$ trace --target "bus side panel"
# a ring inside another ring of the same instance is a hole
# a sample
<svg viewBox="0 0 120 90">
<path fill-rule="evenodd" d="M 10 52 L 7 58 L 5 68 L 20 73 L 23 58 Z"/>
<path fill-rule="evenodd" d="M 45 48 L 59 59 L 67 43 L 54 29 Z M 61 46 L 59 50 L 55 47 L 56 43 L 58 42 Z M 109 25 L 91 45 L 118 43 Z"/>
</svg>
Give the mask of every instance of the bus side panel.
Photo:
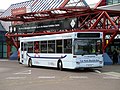
<svg viewBox="0 0 120 90">
<path fill-rule="evenodd" d="M 76 63 L 76 59 L 73 58 L 73 54 L 67 54 L 67 56 L 63 59 L 62 60 L 63 64 L 63 68 L 75 69 L 76 67 L 77 66 L 73 63 Z"/>
<path fill-rule="evenodd" d="M 28 52 L 29 57 L 32 59 L 32 64 L 36 66 L 40 66 L 53 67 L 57 67 L 57 63 L 59 59 L 60 57 L 61 59 L 61 54 L 45 54 L 41 53 L 43 54 L 39 53 L 37 54 L 33 53 L 29 54 Z"/>
<path fill-rule="evenodd" d="M 28 53 L 29 57 L 31 57 L 32 63 L 33 65 L 38 66 L 54 67 L 57 67 L 58 63 L 58 60 L 61 60 L 63 65 L 63 68 L 67 68 L 74 69 L 76 66 L 72 63 L 76 61 L 73 60 L 73 55 L 71 54 L 44 54 L 38 53 L 40 54 L 35 55 L 35 53 Z M 28 60 L 25 61 L 28 62 Z M 27 62 L 26 64 L 28 64 Z"/>
<path fill-rule="evenodd" d="M 53 67 L 57 67 L 56 62 L 57 64 L 57 59 L 55 60 L 56 59 L 52 60 L 54 59 L 48 59 L 50 60 L 46 59 L 34 58 L 32 58 L 32 61 L 33 65 L 38 66 Z"/>
</svg>

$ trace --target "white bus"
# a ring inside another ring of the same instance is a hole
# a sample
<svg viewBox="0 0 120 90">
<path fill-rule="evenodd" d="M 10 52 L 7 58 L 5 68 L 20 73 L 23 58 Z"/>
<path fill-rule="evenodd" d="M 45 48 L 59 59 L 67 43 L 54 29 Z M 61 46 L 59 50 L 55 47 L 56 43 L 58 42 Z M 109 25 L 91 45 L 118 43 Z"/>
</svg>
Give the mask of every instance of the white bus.
<svg viewBox="0 0 120 90">
<path fill-rule="evenodd" d="M 21 63 L 29 66 L 29 67 L 36 66 L 55 67 L 61 70 L 64 68 L 72 69 L 81 68 L 92 68 L 103 67 L 104 62 L 103 61 L 102 45 L 103 37 L 103 33 L 101 32 L 72 32 L 70 33 L 56 34 L 52 35 L 48 35 L 29 37 L 21 38 L 20 41 L 20 61 Z"/>
</svg>

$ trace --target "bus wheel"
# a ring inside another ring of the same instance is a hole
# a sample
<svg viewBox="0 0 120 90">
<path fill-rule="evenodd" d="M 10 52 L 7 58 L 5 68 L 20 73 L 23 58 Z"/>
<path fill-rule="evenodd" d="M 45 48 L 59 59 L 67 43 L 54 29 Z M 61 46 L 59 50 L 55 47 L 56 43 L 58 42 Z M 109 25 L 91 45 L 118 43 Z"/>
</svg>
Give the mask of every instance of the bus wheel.
<svg viewBox="0 0 120 90">
<path fill-rule="evenodd" d="M 30 58 L 28 62 L 28 67 L 32 67 L 33 65 L 32 64 L 32 60 Z"/>
<path fill-rule="evenodd" d="M 62 71 L 63 69 L 62 61 L 58 61 L 58 69 Z"/>
</svg>

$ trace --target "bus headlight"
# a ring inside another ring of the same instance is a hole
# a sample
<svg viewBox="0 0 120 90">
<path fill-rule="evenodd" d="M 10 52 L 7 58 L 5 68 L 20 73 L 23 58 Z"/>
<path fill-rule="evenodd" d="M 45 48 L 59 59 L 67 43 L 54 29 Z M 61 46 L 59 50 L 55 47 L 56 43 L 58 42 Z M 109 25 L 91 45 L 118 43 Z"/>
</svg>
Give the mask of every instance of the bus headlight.
<svg viewBox="0 0 120 90">
<path fill-rule="evenodd" d="M 101 64 L 104 62 L 100 61 L 98 62 Z"/>
</svg>

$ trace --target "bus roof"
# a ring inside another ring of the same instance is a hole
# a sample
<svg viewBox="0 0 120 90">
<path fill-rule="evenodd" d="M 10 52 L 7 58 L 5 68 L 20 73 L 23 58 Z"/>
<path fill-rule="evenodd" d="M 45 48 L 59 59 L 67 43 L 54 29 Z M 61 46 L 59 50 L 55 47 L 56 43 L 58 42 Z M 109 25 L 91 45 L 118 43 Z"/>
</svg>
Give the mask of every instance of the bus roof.
<svg viewBox="0 0 120 90">
<path fill-rule="evenodd" d="M 49 35 L 45 35 L 39 36 L 28 37 L 20 38 L 20 41 L 23 42 L 37 41 L 43 41 L 48 40 L 52 40 L 65 39 L 77 38 L 77 33 L 97 33 L 95 32 L 72 32 L 68 33 L 56 34 Z M 99 33 L 103 33 L 101 32 L 96 32 Z"/>
<path fill-rule="evenodd" d="M 75 32 L 71 32 L 73 33 L 68 33 L 58 34 L 46 35 L 38 36 L 28 37 L 20 38 L 20 41 L 24 42 L 29 41 L 38 41 L 41 40 L 39 41 L 50 40 L 60 39 L 64 39 L 68 38 L 66 39 L 71 38 L 74 36 Z"/>
</svg>

